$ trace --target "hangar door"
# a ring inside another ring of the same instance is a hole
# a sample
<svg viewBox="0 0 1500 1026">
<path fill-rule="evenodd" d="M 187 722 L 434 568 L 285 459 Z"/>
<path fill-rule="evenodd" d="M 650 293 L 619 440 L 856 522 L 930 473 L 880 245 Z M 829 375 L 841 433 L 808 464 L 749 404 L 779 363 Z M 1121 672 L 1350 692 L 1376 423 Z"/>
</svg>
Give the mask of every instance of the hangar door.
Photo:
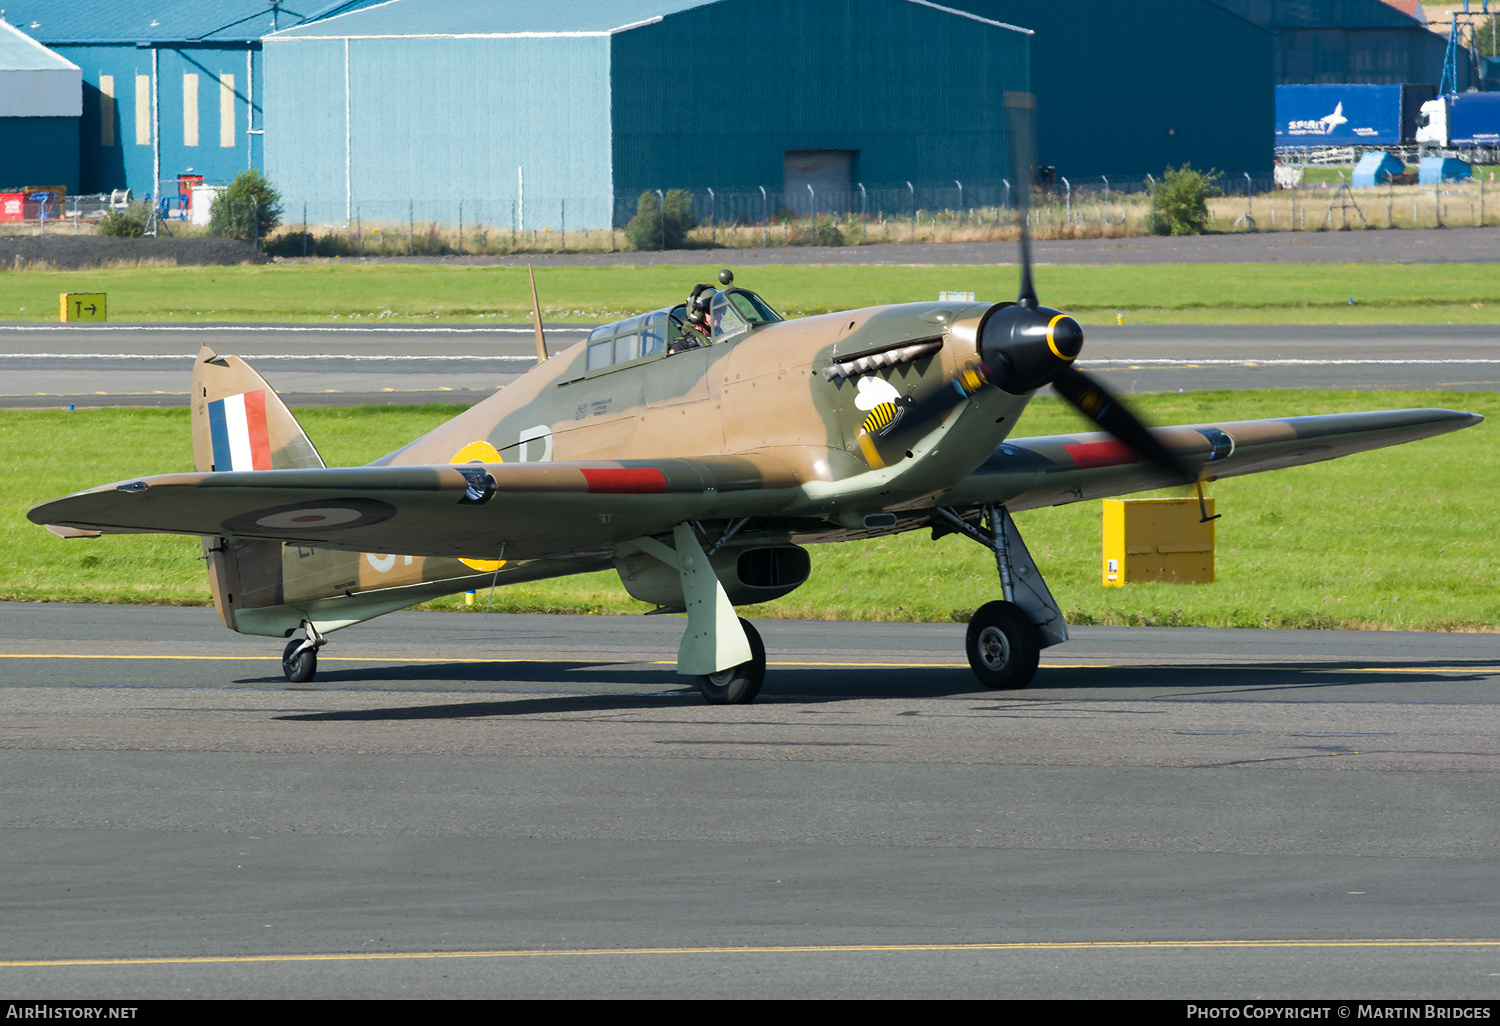
<svg viewBox="0 0 1500 1026">
<path fill-rule="evenodd" d="M 851 207 L 852 169 L 856 150 L 802 150 L 784 152 L 784 204 L 800 216 L 806 216 L 815 209 L 818 213 L 846 213 Z"/>
</svg>

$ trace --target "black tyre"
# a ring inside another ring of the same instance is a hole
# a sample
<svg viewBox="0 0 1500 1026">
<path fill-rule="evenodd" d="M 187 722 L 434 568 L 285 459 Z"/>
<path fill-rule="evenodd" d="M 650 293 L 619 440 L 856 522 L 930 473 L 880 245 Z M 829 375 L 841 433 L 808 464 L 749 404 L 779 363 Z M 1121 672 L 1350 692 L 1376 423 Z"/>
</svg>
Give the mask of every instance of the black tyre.
<svg viewBox="0 0 1500 1026">
<path fill-rule="evenodd" d="M 982 606 L 970 620 L 966 638 L 966 652 L 973 672 L 984 686 L 993 689 L 1024 689 L 1033 679 L 1038 667 L 1040 648 L 1038 631 L 1021 607 L 1009 602 L 997 601 Z"/>
<path fill-rule="evenodd" d="M 292 640 L 284 650 L 282 659 L 283 671 L 289 683 L 305 683 L 312 680 L 316 672 L 317 660 L 317 648 L 310 647 L 298 653 L 303 643 L 301 640 Z"/>
<path fill-rule="evenodd" d="M 711 704 L 750 704 L 758 695 L 764 681 L 766 662 L 765 649 L 758 631 L 746 620 L 742 618 L 738 621 L 745 632 L 752 654 L 750 661 L 716 674 L 698 676 L 698 687 L 706 701 Z"/>
</svg>

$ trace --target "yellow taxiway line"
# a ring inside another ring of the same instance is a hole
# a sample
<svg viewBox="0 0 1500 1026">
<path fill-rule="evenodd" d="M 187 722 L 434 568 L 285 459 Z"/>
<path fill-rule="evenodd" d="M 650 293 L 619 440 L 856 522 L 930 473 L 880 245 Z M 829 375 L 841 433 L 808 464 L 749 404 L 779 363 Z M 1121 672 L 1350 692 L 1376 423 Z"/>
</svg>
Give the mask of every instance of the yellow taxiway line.
<svg viewBox="0 0 1500 1026">
<path fill-rule="evenodd" d="M 471 659 L 428 657 L 341 657 L 319 656 L 319 662 L 410 664 L 430 663 L 475 665 L 535 663 L 545 661 L 580 662 L 587 665 L 602 666 L 631 665 L 676 666 L 674 660 L 579 660 L 563 656 L 542 656 L 520 659 Z M 155 654 L 145 655 L 50 653 L 0 653 L 0 659 L 157 660 L 180 661 L 266 661 L 276 658 L 265 654 L 216 656 Z M 788 667 L 968 669 L 968 663 L 854 662 L 769 662 L 767 666 Z M 1045 668 L 1110 668 L 1111 664 L 1041 664 Z"/>
<path fill-rule="evenodd" d="M 278 963 L 412 960 L 683 955 L 820 954 L 1071 951 L 1119 951 L 1209 949 L 1365 949 L 1394 948 L 1500 948 L 1500 939 L 1362 939 L 1328 940 L 1289 939 L 1225 940 L 1091 941 L 858 945 L 801 945 L 670 947 L 571 949 L 521 949 L 478 951 L 314 954 L 93 959 L 18 960 L 0 961 L 0 968 Z"/>
<path fill-rule="evenodd" d="M 597 666 L 642 665 L 675 666 L 674 660 L 581 660 L 559 655 L 523 658 L 469 659 L 433 657 L 402 657 L 320 656 L 320 662 L 383 664 L 439 664 L 472 665 L 527 664 L 541 662 L 566 662 Z M 35 659 L 200 661 L 211 662 L 240 661 L 271 661 L 275 656 L 238 654 L 220 656 L 152 654 L 0 653 L 0 659 Z M 1426 673 L 1451 674 L 1500 674 L 1500 667 L 1359 667 L 1321 666 L 1317 664 L 1275 665 L 1238 664 L 1220 668 L 1254 670 L 1282 669 L 1321 670 L 1326 672 L 1411 674 Z M 899 669 L 967 669 L 968 663 L 782 661 L 766 663 L 772 667 L 785 667 Z M 1103 669 L 1130 668 L 1166 670 L 1175 668 L 1170 664 L 1153 666 L 1143 664 L 1063 664 L 1041 663 L 1041 669 Z"/>
</svg>

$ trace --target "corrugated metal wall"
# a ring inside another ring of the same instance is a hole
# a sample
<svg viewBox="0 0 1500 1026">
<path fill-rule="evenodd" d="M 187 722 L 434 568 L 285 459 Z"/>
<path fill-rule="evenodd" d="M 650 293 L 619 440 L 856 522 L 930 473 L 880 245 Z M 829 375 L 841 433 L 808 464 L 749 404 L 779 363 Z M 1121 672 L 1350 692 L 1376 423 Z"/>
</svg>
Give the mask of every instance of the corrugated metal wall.
<svg viewBox="0 0 1500 1026">
<path fill-rule="evenodd" d="M 86 193 L 128 188 L 138 197 L 154 194 L 153 179 L 157 119 L 160 133 L 160 166 L 162 179 L 172 179 L 191 168 L 209 183 L 225 183 L 247 167 L 260 165 L 259 137 L 247 134 L 251 112 L 247 84 L 252 60 L 255 94 L 259 101 L 262 75 L 260 53 L 249 44 L 214 44 L 141 46 L 116 44 L 59 45 L 52 48 L 80 67 L 83 79 L 83 105 L 80 129 L 81 188 Z M 155 118 L 151 101 L 153 79 L 158 96 Z M 258 102 L 254 114 L 257 129 L 262 122 Z M 164 187 L 164 194 L 176 195 L 175 184 Z"/>
<path fill-rule="evenodd" d="M 1224 8 L 1277 32 L 1276 84 L 1349 83 L 1374 84 L 1439 83 L 1448 41 L 1380 0 L 1218 0 Z M 1468 61 L 1459 61 L 1459 90 L 1469 86 Z"/>
<path fill-rule="evenodd" d="M 405 223 L 409 213 L 419 222 L 454 223 L 462 199 L 465 221 L 506 228 L 523 215 L 522 228 L 561 228 L 565 205 L 568 230 L 609 224 L 611 205 L 608 38 L 598 36 L 534 38 L 395 38 L 367 39 L 267 38 L 266 171 L 285 198 L 288 219 L 299 218 L 305 200 L 310 222 L 343 224 L 347 213 L 366 223 Z M 524 198 L 520 194 L 517 170 L 524 167 Z M 345 86 L 345 46 L 348 52 L 348 90 Z"/>
<path fill-rule="evenodd" d="M 1187 162 L 1198 168 L 1257 175 L 1270 173 L 1274 143 L 1273 35 L 1207 0 L 1154 0 L 1149 4 L 1123 4 L 1113 0 L 1074 0 L 1065 4 L 1033 0 L 947 0 L 953 6 L 1036 30 L 1033 77 L 1039 105 L 1039 158 L 1075 180 L 1089 177 L 1139 178 Z"/>
<path fill-rule="evenodd" d="M 1027 89 L 1030 36 L 907 0 L 732 0 L 670 15 L 660 23 L 614 36 L 612 64 L 615 176 L 620 194 L 627 197 L 654 188 L 781 189 L 787 150 L 856 150 L 852 177 L 872 187 L 911 180 L 919 184 L 1002 179 L 1010 174 L 1002 93 Z"/>
<path fill-rule="evenodd" d="M 58 117 L 0 117 L 0 191 L 28 186 L 64 185 L 72 193 L 76 193 L 79 187 L 78 118 Z"/>
</svg>

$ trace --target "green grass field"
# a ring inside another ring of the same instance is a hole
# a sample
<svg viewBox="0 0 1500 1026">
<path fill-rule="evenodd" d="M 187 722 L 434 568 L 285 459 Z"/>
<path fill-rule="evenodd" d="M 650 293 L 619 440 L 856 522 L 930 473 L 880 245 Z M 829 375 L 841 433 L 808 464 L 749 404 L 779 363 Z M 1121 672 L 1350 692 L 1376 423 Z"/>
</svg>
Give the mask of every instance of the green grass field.
<svg viewBox="0 0 1500 1026">
<path fill-rule="evenodd" d="M 1210 489 L 1218 501 L 1217 582 L 1206 586 L 1140 585 L 1107 589 L 1100 584 L 1101 505 L 1095 502 L 1021 513 L 1016 519 L 1068 617 L 1073 623 L 1476 630 L 1500 629 L 1500 590 L 1495 586 L 1500 517 L 1494 500 L 1500 480 L 1489 423 L 1449 436 L 1307 467 L 1219 482 Z M 25 509 L 49 497 L 131 476 L 191 468 L 187 410 L 0 411 L 0 599 L 200 604 L 209 601 L 197 540 L 147 535 L 64 541 L 24 520 Z M 748 611 L 755 616 L 940 621 L 958 619 L 999 592 L 988 550 L 955 536 L 931 543 L 925 531 L 866 543 L 814 546 L 811 582 L 784 600 Z M 1500 416 L 1500 397 L 1493 393 L 1348 393 L 1277 391 L 1145 396 L 1136 405 L 1155 423 L 1198 422 L 1413 406 L 1444 406 Z M 463 407 L 304 409 L 298 415 L 330 464 L 362 464 L 455 414 Z M 628 598 L 612 572 L 497 590 L 494 611 L 641 612 L 646 608 Z M 1045 397 L 1035 402 L 1018 427 L 1018 436 L 1081 429 L 1076 413 Z M 441 608 L 464 608 L 457 597 L 437 604 Z"/>
<path fill-rule="evenodd" d="M 0 321 L 56 321 L 60 292 L 106 292 L 112 321 L 523 322 L 530 316 L 526 269 L 494 266 L 327 263 L 302 265 L 0 272 Z M 1040 266 L 1035 274 L 1046 303 L 1073 312 L 1086 323 L 1112 322 L 1123 312 L 1127 323 L 1500 323 L 1500 275 L 1491 264 L 1407 265 L 1369 264 L 1176 264 L 1170 265 Z M 776 307 L 793 316 L 888 303 L 936 299 L 940 291 L 973 291 L 982 299 L 1006 299 L 1015 295 L 1018 271 L 1014 266 L 765 266 L 740 266 L 739 283 L 762 293 Z M 680 301 L 694 282 L 712 281 L 716 266 L 539 268 L 536 278 L 546 320 L 583 322 L 608 320 Z"/>
</svg>

